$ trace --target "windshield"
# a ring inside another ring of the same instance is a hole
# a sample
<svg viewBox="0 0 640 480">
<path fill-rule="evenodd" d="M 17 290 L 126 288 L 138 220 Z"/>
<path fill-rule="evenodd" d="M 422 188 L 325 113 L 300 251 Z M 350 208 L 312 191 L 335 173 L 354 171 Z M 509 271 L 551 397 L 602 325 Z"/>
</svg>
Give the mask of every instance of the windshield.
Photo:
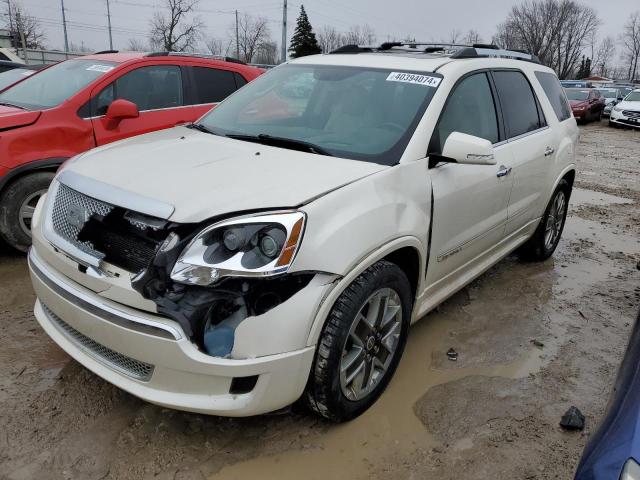
<svg viewBox="0 0 640 480">
<path fill-rule="evenodd" d="M 52 66 L 0 93 L 0 103 L 5 103 L 31 110 L 37 110 L 55 107 L 75 94 L 94 80 L 113 69 L 116 63 L 103 61 L 78 59 L 65 61 Z"/>
<path fill-rule="evenodd" d="M 434 94 L 442 76 L 436 74 L 422 74 L 358 67 L 295 64 L 277 67 L 245 86 L 200 120 L 200 124 L 216 134 L 225 135 L 270 136 L 314 145 L 316 150 L 330 155 L 390 165 L 398 162 L 416 126 Z"/>
<path fill-rule="evenodd" d="M 630 93 L 630 94 L 626 96 L 625 101 L 640 101 L 640 90 L 636 91 L 634 91 Z"/>
<path fill-rule="evenodd" d="M 570 100 L 585 100 L 587 99 L 589 95 L 589 91 L 568 89 L 566 90 L 567 98 Z"/>
<path fill-rule="evenodd" d="M 19 68 L 10 70 L 0 73 L 0 90 L 1 90 L 25 78 L 37 72 L 34 70 Z"/>
<path fill-rule="evenodd" d="M 617 98 L 617 90 L 600 90 L 601 94 L 606 98 Z"/>
</svg>

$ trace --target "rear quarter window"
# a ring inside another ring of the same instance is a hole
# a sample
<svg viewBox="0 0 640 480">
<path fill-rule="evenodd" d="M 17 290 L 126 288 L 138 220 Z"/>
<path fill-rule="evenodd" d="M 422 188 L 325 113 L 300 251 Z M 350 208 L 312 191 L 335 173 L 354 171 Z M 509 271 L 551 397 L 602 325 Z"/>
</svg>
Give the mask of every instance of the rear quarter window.
<svg viewBox="0 0 640 480">
<path fill-rule="evenodd" d="M 535 76 L 541 85 L 547 97 L 550 102 L 559 121 L 563 121 L 571 117 L 571 111 L 564 91 L 558 79 L 554 74 L 547 72 L 535 72 Z"/>
</svg>

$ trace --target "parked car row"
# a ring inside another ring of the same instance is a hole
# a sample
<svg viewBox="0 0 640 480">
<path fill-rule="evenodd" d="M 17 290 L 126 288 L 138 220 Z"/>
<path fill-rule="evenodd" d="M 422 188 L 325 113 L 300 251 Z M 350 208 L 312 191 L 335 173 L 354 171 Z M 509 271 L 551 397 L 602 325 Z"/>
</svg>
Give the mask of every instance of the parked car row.
<svg viewBox="0 0 640 480">
<path fill-rule="evenodd" d="M 602 117 L 608 118 L 610 127 L 629 127 L 640 128 L 640 89 L 620 88 L 565 88 L 565 93 L 570 102 L 573 114 L 578 121 L 584 123 L 595 120 L 599 122 Z"/>
<path fill-rule="evenodd" d="M 38 200 L 46 191 L 58 167 L 66 160 L 89 149 L 136 135 L 194 121 L 231 93 L 260 75 L 264 71 L 236 61 L 179 55 L 110 52 L 81 57 L 56 64 L 26 78 L 0 93 L 0 128 L 3 132 L 0 147 L 0 238 L 17 249 L 26 251 L 31 242 L 30 230 L 34 210 Z"/>
</svg>

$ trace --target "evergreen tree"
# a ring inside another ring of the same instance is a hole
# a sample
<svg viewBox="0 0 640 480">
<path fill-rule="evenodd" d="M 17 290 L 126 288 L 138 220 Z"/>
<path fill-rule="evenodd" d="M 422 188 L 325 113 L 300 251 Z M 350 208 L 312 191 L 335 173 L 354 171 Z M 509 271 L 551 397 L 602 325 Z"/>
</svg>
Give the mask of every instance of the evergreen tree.
<svg viewBox="0 0 640 480">
<path fill-rule="evenodd" d="M 295 31 L 292 38 L 289 50 L 291 53 L 291 57 L 294 58 L 321 53 L 321 49 L 314 33 L 303 5 L 302 4 Z"/>
</svg>

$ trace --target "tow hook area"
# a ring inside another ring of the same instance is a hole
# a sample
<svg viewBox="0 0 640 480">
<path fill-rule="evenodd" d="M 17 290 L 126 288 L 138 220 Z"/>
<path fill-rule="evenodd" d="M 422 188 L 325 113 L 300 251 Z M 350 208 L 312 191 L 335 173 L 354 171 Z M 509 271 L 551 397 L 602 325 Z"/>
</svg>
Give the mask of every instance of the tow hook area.
<svg viewBox="0 0 640 480">
<path fill-rule="evenodd" d="M 146 298 L 156 303 L 159 314 L 164 315 L 178 322 L 186 334 L 203 352 L 216 357 L 226 357 L 230 355 L 234 345 L 235 330 L 242 321 L 249 317 L 262 315 L 286 301 L 309 284 L 315 274 L 306 272 L 286 275 L 272 278 L 225 278 L 212 287 L 203 287 L 180 284 L 173 281 L 169 275 L 177 258 L 188 240 L 184 240 L 160 248 L 149 266 L 133 278 L 132 286 Z"/>
</svg>

